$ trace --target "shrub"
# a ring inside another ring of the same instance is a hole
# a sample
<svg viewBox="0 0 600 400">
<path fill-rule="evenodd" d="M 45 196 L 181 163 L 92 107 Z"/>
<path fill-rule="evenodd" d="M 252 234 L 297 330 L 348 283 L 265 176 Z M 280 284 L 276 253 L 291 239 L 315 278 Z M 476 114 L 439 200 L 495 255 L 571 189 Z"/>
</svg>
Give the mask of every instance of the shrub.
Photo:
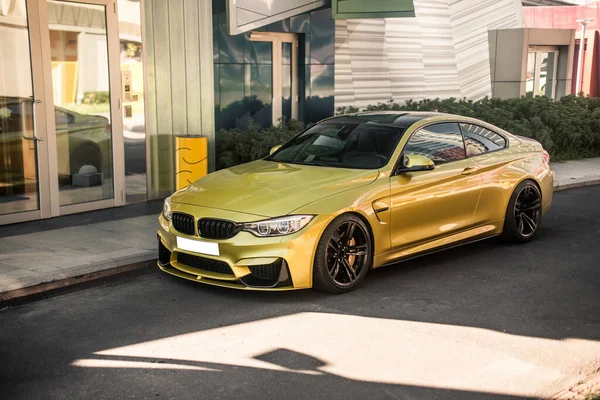
<svg viewBox="0 0 600 400">
<path fill-rule="evenodd" d="M 260 129 L 258 125 L 250 121 L 246 130 L 242 131 L 236 129 L 220 130 L 216 132 L 216 168 L 221 169 L 262 158 L 268 155 L 272 147 L 283 143 L 305 128 L 303 124 L 296 120 L 291 120 L 287 122 L 280 120 L 278 126 L 272 126 Z"/>
<path fill-rule="evenodd" d="M 534 97 L 530 95 L 506 100 L 485 98 L 477 101 L 450 99 L 429 99 L 418 101 L 409 100 L 403 105 L 392 102 L 382 103 L 365 107 L 366 111 L 394 110 L 399 111 L 436 111 L 477 118 L 497 126 L 514 134 L 530 137 L 540 142 L 556 161 L 600 156 L 600 99 L 583 96 L 567 96 L 555 101 L 542 96 Z M 359 111 L 354 107 L 337 107 L 336 114 L 352 113 Z"/>
<path fill-rule="evenodd" d="M 84 104 L 104 104 L 110 102 L 110 95 L 108 91 L 92 91 L 88 92 L 84 92 L 82 102 Z"/>
</svg>

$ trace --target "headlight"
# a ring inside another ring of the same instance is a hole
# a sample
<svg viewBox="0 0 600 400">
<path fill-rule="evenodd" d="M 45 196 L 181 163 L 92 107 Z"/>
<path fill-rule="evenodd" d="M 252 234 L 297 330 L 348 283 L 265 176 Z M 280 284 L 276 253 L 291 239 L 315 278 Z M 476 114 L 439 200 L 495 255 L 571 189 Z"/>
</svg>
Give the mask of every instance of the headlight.
<svg viewBox="0 0 600 400">
<path fill-rule="evenodd" d="M 243 226 L 243 230 L 251 233 L 259 237 L 269 237 L 289 235 L 299 231 L 303 228 L 312 220 L 313 216 L 311 215 L 294 215 L 290 216 L 277 218 L 261 221 L 246 223 Z"/>
<path fill-rule="evenodd" d="M 168 198 L 165 199 L 163 207 L 163 214 L 164 218 L 168 221 L 170 221 L 172 217 L 171 205 L 171 201 L 169 196 Z"/>
</svg>

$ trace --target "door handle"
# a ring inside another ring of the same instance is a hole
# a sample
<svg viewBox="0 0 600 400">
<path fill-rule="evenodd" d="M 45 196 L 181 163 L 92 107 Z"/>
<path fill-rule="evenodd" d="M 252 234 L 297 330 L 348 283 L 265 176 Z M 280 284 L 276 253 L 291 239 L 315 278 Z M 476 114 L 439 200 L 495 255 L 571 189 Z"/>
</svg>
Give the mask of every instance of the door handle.
<svg viewBox="0 0 600 400">
<path fill-rule="evenodd" d="M 464 176 L 470 175 L 474 173 L 479 169 L 475 167 L 465 167 L 461 173 L 461 175 L 466 175 Z"/>
<path fill-rule="evenodd" d="M 30 98 L 32 99 L 26 99 L 21 101 L 21 103 L 31 103 L 32 105 L 32 116 L 33 122 L 32 126 L 33 130 L 33 135 L 32 137 L 28 137 L 23 133 L 22 135 L 23 139 L 28 140 L 39 141 L 43 141 L 43 139 L 37 137 L 36 134 L 36 104 L 41 103 L 42 103 L 42 101 L 38 99 Z"/>
</svg>

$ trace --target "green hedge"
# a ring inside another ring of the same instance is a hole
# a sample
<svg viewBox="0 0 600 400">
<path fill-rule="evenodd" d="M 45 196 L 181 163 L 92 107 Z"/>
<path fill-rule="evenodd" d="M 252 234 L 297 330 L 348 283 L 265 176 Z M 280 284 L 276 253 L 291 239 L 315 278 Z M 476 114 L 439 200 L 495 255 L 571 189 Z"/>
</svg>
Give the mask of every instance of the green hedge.
<svg viewBox="0 0 600 400">
<path fill-rule="evenodd" d="M 453 98 L 416 101 L 408 101 L 403 105 L 391 102 L 366 107 L 366 111 L 388 110 L 435 111 L 468 116 L 483 120 L 515 134 L 533 138 L 539 141 L 550 153 L 553 161 L 576 159 L 600 156 L 600 98 L 593 98 L 582 96 L 566 96 L 556 102 L 543 97 L 526 97 L 505 100 L 484 98 L 478 101 L 460 100 Z M 290 120 L 287 124 L 280 121 L 279 125 L 262 129 L 256 124 L 250 123 L 247 131 L 231 130 L 219 130 L 216 135 L 216 167 L 220 169 L 265 157 L 273 146 L 283 143 L 305 127 L 301 122 Z M 360 110 L 353 107 L 341 107 L 336 109 L 336 114 L 354 113 Z"/>
<path fill-rule="evenodd" d="M 248 162 L 265 157 L 269 154 L 270 149 L 274 146 L 284 143 L 297 133 L 304 129 L 304 125 L 300 122 L 296 120 L 291 120 L 285 124 L 282 120 L 278 125 L 260 129 L 260 126 L 250 121 L 247 130 L 242 131 L 235 129 L 217 131 L 216 136 L 216 168 L 221 169 Z"/>
<path fill-rule="evenodd" d="M 549 152 L 554 161 L 595 157 L 600 156 L 600 99 L 583 96 L 567 96 L 555 101 L 542 97 L 525 96 L 525 97 L 505 100 L 485 98 L 479 101 L 459 100 L 453 98 L 442 100 L 438 99 L 417 101 L 408 101 L 403 105 L 391 102 L 367 107 L 366 111 L 386 110 L 437 111 L 477 118 L 497 126 L 511 133 L 533 138 L 541 143 Z M 358 109 L 351 107 L 341 107 L 335 110 L 337 114 L 356 112 Z"/>
<path fill-rule="evenodd" d="M 105 104 L 110 102 L 110 95 L 108 91 L 92 91 L 88 92 L 84 92 L 82 103 L 85 104 Z"/>
</svg>

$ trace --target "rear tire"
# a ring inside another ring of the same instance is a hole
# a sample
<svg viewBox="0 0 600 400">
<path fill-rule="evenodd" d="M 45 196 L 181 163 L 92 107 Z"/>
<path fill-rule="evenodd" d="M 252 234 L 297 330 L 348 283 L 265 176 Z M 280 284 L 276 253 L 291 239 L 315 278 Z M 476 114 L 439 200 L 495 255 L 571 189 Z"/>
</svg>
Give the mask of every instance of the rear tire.
<svg viewBox="0 0 600 400">
<path fill-rule="evenodd" d="M 364 278 L 371 266 L 373 257 L 372 242 L 367 225 L 358 217 L 351 214 L 343 214 L 333 220 L 323 233 L 317 247 L 313 267 L 313 287 L 320 291 L 337 294 L 348 292 L 354 289 Z"/>
<path fill-rule="evenodd" d="M 507 241 L 515 243 L 523 243 L 531 241 L 535 236 L 541 221 L 542 213 L 541 205 L 542 200 L 541 193 L 537 185 L 532 180 L 526 180 L 517 185 L 511 197 L 507 208 L 502 236 Z"/>
</svg>

